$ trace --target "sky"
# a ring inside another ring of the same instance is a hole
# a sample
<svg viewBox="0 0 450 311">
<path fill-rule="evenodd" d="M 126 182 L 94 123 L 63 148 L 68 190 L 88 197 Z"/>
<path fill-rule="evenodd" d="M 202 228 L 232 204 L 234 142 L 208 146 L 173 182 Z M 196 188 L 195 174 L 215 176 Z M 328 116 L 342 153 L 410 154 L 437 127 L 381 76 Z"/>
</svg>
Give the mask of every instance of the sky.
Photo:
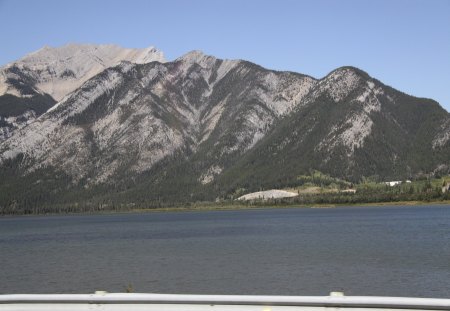
<svg viewBox="0 0 450 311">
<path fill-rule="evenodd" d="M 191 50 L 198 50 L 220 58 L 248 60 L 270 69 L 294 71 L 320 78 L 336 68 L 348 65 L 358 67 L 384 83 L 414 96 L 431 98 L 439 102 L 446 110 L 450 112 L 450 0 L 231 0 L 75 0 L 71 1 L 53 0 L 0 0 L 0 65 L 4 65 L 46 45 L 55 47 L 70 43 L 116 44 L 130 48 L 140 48 L 154 46 L 163 51 L 168 60 L 173 60 Z"/>
</svg>

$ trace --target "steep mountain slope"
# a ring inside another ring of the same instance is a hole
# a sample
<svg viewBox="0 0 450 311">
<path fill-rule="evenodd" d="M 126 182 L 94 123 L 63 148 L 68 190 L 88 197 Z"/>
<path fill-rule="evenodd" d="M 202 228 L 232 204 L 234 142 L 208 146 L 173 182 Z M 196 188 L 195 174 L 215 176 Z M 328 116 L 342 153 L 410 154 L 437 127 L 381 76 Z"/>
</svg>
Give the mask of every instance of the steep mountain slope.
<svg viewBox="0 0 450 311">
<path fill-rule="evenodd" d="M 183 202 L 231 197 L 244 189 L 249 191 L 295 184 L 296 176 L 314 169 L 355 181 L 365 177 L 376 177 L 380 179 L 395 179 L 448 170 L 450 163 L 450 115 L 434 101 L 411 97 L 384 85 L 358 69 L 350 67 L 339 68 L 320 80 L 296 73 L 271 71 L 249 62 L 237 60 L 222 60 L 193 51 L 172 62 L 152 62 L 144 64 L 122 62 L 117 66 L 108 68 L 92 78 L 26 127 L 19 130 L 0 145 L 0 172 L 4 178 L 0 183 L 0 207 L 9 209 L 28 208 L 44 204 L 159 204 L 163 202 Z"/>
<path fill-rule="evenodd" d="M 28 97 L 18 97 L 13 95 L 7 94 L 0 96 L 0 142 L 12 136 L 13 132 L 14 131 L 27 125 L 34 121 L 39 116 L 53 106 L 56 102 L 50 95 L 37 93 Z"/>
<path fill-rule="evenodd" d="M 320 81 L 304 99 L 304 103 L 278 124 L 271 133 L 249 152 L 230 170 L 221 176 L 220 189 L 227 189 L 224 193 L 243 187 L 256 190 L 260 187 L 294 184 L 297 176 L 313 168 L 347 180 L 360 181 L 363 176 L 379 181 L 405 179 L 432 172 L 448 173 L 450 161 L 449 114 L 434 101 L 409 96 L 384 85 L 356 68 L 344 67 L 335 71 Z"/>
<path fill-rule="evenodd" d="M 123 61 L 127 61 L 140 64 L 155 61 L 164 62 L 164 56 L 161 52 L 152 47 L 144 49 L 127 49 L 113 45 L 84 45 L 70 44 L 59 48 L 45 47 L 17 61 L 0 68 L 0 141 L 8 138 L 13 130 L 20 128 L 30 123 L 38 116 L 59 101 L 66 95 L 77 89 L 85 82 L 102 71 Z"/>
</svg>

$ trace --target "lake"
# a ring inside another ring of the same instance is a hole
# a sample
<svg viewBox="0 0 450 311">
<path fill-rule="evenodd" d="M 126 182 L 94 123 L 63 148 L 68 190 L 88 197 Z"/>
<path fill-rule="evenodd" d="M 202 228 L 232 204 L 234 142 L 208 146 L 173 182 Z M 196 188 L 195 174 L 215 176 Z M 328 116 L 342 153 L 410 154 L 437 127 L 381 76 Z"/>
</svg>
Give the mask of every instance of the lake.
<svg viewBox="0 0 450 311">
<path fill-rule="evenodd" d="M 344 291 L 346 295 L 374 295 L 432 297 L 450 298 L 450 206 L 396 206 L 392 207 L 349 207 L 320 209 L 296 208 L 244 210 L 93 215 L 10 217 L 0 218 L 0 293 L 91 293 L 97 290 L 122 293 L 130 283 L 136 292 L 219 294 L 328 295 L 330 291 Z"/>
</svg>

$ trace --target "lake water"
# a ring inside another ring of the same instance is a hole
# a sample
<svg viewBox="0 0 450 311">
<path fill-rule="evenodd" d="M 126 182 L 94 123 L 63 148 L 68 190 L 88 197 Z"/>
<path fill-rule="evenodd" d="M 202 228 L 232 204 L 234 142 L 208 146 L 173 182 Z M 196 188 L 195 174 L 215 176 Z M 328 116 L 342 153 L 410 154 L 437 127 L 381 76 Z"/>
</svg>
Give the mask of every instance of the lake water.
<svg viewBox="0 0 450 311">
<path fill-rule="evenodd" d="M 99 215 L 11 217 L 0 218 L 0 293 L 89 293 L 99 290 L 122 293 L 129 283 L 136 292 L 223 294 L 327 295 L 331 291 L 343 291 L 348 295 L 374 295 L 435 297 L 450 298 L 450 206 L 422 206 L 418 207 L 355 207 L 324 209 L 273 209 Z"/>
</svg>

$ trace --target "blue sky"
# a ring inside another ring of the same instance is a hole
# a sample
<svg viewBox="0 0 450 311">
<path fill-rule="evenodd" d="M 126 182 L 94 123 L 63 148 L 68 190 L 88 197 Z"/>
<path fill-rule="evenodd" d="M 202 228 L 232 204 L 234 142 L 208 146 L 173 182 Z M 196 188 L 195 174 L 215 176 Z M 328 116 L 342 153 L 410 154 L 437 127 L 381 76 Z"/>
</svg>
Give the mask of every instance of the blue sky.
<svg viewBox="0 0 450 311">
<path fill-rule="evenodd" d="M 450 0 L 289 0 L 268 1 L 260 0 L 169 0 L 149 1 L 79 0 L 73 1 L 51 0 L 0 0 L 0 23 L 1 29 L 0 64 L 5 64 L 45 45 L 58 46 L 71 42 L 82 43 L 113 43 L 128 47 L 146 47 L 152 45 L 162 50 L 169 61 L 191 50 L 197 49 L 221 58 L 236 58 L 249 60 L 271 69 L 296 71 L 319 78 L 336 68 L 346 65 L 356 66 L 366 71 L 372 76 L 406 93 L 421 97 L 434 98 L 450 112 Z"/>
</svg>

